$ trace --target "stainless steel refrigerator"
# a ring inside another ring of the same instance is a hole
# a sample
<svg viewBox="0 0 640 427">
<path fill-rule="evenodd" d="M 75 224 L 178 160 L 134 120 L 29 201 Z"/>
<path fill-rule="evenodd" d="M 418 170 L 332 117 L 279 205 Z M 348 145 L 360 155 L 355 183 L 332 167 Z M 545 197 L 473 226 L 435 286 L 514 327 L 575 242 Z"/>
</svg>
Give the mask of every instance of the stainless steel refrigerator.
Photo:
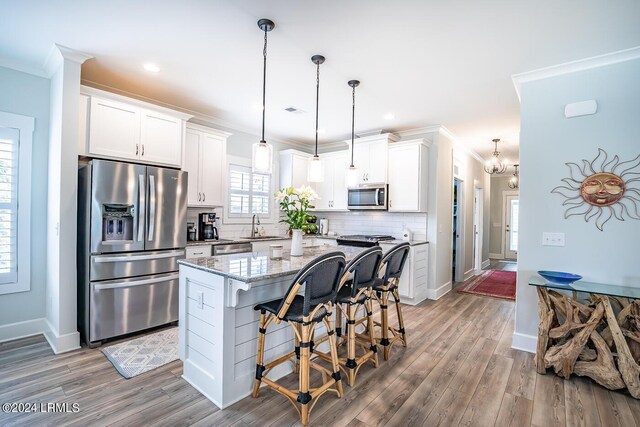
<svg viewBox="0 0 640 427">
<path fill-rule="evenodd" d="M 102 340 L 173 322 L 178 320 L 178 259 L 184 258 L 186 245 L 187 173 L 178 170 L 102 160 L 93 160 L 79 168 L 78 218 L 78 327 L 83 341 L 91 346 L 99 345 Z"/>
</svg>

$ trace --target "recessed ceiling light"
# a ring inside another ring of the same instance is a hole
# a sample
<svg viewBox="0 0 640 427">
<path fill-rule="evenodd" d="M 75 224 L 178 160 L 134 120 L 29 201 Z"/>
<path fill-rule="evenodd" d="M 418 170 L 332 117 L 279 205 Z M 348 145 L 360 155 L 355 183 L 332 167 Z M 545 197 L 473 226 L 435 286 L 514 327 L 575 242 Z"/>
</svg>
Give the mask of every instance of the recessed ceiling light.
<svg viewBox="0 0 640 427">
<path fill-rule="evenodd" d="M 395 115 L 391 113 L 388 113 L 384 115 L 384 119 L 387 120 L 391 120 L 395 119 Z"/>
<path fill-rule="evenodd" d="M 156 64 L 150 63 L 145 63 L 144 65 L 144 69 L 150 72 L 156 73 L 160 72 L 160 68 Z"/>
</svg>

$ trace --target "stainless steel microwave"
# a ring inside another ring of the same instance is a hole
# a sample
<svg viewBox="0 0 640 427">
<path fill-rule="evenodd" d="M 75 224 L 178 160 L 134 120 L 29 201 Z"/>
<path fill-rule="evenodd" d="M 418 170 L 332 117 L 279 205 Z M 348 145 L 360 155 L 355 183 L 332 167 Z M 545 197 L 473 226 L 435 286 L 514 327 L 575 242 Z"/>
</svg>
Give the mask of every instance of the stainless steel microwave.
<svg viewBox="0 0 640 427">
<path fill-rule="evenodd" d="M 385 184 L 363 184 L 355 188 L 348 189 L 348 210 L 388 210 L 388 186 Z"/>
</svg>

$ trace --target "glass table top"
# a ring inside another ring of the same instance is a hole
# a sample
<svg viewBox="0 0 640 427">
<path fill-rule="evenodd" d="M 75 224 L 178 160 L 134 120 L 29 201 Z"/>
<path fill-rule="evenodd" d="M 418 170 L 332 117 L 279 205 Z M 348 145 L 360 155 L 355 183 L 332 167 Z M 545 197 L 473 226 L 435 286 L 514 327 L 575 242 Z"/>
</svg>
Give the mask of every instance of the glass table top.
<svg viewBox="0 0 640 427">
<path fill-rule="evenodd" d="M 589 282 L 581 280 L 574 282 L 570 285 L 554 283 L 547 280 L 537 275 L 533 275 L 529 281 L 529 285 L 534 286 L 561 290 L 581 292 L 612 296 L 622 297 L 636 299 L 640 299 L 640 283 L 636 286 L 627 286 L 597 283 Z"/>
</svg>

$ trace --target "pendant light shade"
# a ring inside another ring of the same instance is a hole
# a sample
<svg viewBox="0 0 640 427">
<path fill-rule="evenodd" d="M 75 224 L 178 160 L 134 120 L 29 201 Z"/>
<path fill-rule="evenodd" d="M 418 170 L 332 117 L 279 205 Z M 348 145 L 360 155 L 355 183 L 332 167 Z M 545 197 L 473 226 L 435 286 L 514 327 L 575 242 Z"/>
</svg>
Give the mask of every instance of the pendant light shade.
<svg viewBox="0 0 640 427">
<path fill-rule="evenodd" d="M 317 65 L 316 82 L 316 110 L 315 133 L 315 152 L 313 158 L 309 161 L 307 181 L 311 182 L 323 182 L 324 180 L 322 163 L 318 153 L 318 118 L 319 96 L 319 85 L 320 65 L 325 61 L 325 57 L 321 55 L 314 55 L 311 59 L 313 63 Z"/>
<path fill-rule="evenodd" d="M 351 80 L 347 83 L 352 89 L 352 124 L 351 147 L 351 162 L 349 167 L 347 168 L 345 178 L 345 184 L 347 188 L 352 188 L 358 186 L 359 177 L 359 173 L 358 169 L 354 166 L 354 150 L 355 128 L 355 88 L 361 83 L 357 80 Z"/>
<path fill-rule="evenodd" d="M 514 164 L 515 171 L 513 175 L 510 179 L 508 183 L 509 188 L 514 189 L 518 189 L 519 187 L 519 172 L 518 167 L 519 169 L 519 164 Z"/>
<path fill-rule="evenodd" d="M 267 33 L 271 31 L 275 26 L 274 22 L 268 19 L 260 19 L 257 24 L 264 33 L 263 64 L 263 78 L 262 121 L 262 135 L 260 142 L 253 144 L 252 151 L 252 171 L 255 173 L 271 174 L 273 162 L 273 149 L 272 145 L 267 143 L 264 135 L 265 131 L 266 93 L 266 75 L 267 53 Z"/>
</svg>

